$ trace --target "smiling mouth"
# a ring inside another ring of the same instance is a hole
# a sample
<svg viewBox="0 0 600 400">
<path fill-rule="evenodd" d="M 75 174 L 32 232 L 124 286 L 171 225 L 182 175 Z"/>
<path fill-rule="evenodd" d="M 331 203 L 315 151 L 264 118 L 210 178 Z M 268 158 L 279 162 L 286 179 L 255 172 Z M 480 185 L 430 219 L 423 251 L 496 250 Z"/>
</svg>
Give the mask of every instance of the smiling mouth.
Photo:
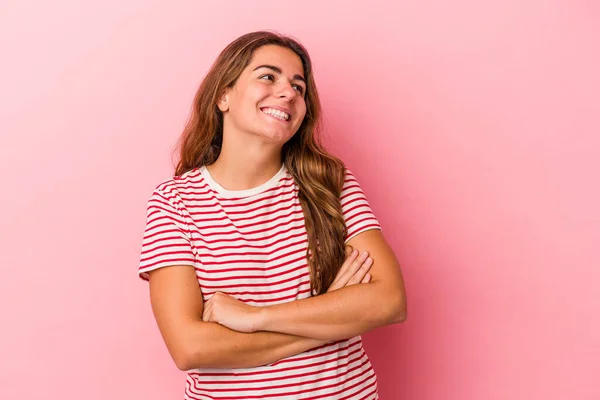
<svg viewBox="0 0 600 400">
<path fill-rule="evenodd" d="M 289 121 L 291 117 L 290 115 L 284 112 L 271 108 L 267 107 L 261 109 L 262 112 L 274 118 L 278 119 L 282 121 Z"/>
</svg>

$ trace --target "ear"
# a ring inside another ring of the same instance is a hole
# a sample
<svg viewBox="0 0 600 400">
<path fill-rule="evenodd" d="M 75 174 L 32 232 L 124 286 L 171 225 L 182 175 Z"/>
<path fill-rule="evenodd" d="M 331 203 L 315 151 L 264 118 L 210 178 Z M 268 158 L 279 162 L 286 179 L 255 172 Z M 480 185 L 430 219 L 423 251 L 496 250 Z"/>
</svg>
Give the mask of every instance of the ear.
<svg viewBox="0 0 600 400">
<path fill-rule="evenodd" d="M 229 99 L 230 93 L 229 89 L 226 89 L 224 93 L 222 95 L 217 102 L 218 107 L 221 112 L 225 112 L 228 111 L 229 107 Z"/>
</svg>

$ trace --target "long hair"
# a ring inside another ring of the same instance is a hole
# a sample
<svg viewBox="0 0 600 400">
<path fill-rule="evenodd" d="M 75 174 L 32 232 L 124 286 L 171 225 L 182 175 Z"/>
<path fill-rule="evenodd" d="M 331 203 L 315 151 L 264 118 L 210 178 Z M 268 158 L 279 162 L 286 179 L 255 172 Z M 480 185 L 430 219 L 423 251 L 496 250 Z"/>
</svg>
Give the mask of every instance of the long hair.
<svg viewBox="0 0 600 400">
<path fill-rule="evenodd" d="M 308 240 L 307 257 L 310 270 L 311 291 L 316 294 L 325 293 L 333 281 L 345 258 L 344 242 L 347 232 L 342 213 L 340 197 L 345 177 L 345 167 L 342 161 L 327 152 L 321 143 L 320 132 L 321 105 L 313 75 L 311 61 L 307 51 L 301 44 L 292 38 L 268 31 L 259 31 L 246 34 L 233 41 L 219 55 L 202 82 L 195 96 L 190 116 L 180 139 L 180 157 L 174 175 L 179 175 L 196 168 L 214 163 L 220 154 L 223 137 L 223 115 L 217 106 L 217 101 L 227 88 L 233 87 L 243 70 L 249 65 L 256 50 L 264 45 L 276 45 L 290 49 L 296 53 L 302 61 L 307 87 L 305 95 L 306 115 L 297 132 L 282 148 L 282 160 L 299 188 L 299 200 L 303 209 Z"/>
</svg>

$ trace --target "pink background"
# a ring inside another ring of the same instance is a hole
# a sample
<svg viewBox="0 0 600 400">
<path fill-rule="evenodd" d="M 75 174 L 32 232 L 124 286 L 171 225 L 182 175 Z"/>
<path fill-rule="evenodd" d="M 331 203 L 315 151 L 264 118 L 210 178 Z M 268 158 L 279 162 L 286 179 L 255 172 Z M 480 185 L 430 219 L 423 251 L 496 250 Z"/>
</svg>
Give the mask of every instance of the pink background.
<svg viewBox="0 0 600 400">
<path fill-rule="evenodd" d="M 597 290 L 600 268 L 600 8 L 594 1 L 493 0 L 359 2 L 351 7 L 347 1 L 261 2 L 240 1 L 212 2 L 104 1 L 9 1 L 0 3 L 0 67 L 1 264 L 0 399 L 182 399 L 184 378 L 169 358 L 152 317 L 146 285 L 136 275 L 147 200 L 154 186 L 171 174 L 171 152 L 184 123 L 197 85 L 220 50 L 231 40 L 248 31 L 267 28 L 290 33 L 301 39 L 311 52 L 324 105 L 330 150 L 344 159 L 359 178 L 403 266 L 409 297 L 409 320 L 403 325 L 384 328 L 365 335 L 367 349 L 378 372 L 382 399 L 439 400 L 552 399 L 600 400 L 600 296 Z"/>
</svg>

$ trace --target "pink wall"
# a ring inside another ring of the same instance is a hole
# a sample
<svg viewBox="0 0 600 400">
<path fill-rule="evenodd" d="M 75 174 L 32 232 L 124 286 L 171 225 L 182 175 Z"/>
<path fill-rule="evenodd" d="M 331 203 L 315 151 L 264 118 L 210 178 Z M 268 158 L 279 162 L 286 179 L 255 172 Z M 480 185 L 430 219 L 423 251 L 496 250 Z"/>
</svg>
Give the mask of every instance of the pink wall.
<svg viewBox="0 0 600 400">
<path fill-rule="evenodd" d="M 440 400 L 552 399 L 600 400 L 600 298 L 597 288 L 600 277 L 600 76 L 600 8 L 593 1 L 371 1 L 351 6 L 346 1 L 270 2 L 180 2 L 175 5 L 157 1 L 33 2 L 13 0 L 0 4 L 0 169 L 2 173 L 0 278 L 0 399 L 181 399 L 184 377 L 170 361 L 151 315 L 146 285 L 135 276 L 147 199 L 154 186 L 171 173 L 170 151 L 180 131 L 200 78 L 226 43 L 242 33 L 267 27 L 297 35 L 311 51 L 325 108 L 331 150 L 342 157 L 359 178 L 403 266 L 409 294 L 409 320 L 402 326 L 388 327 L 366 335 L 366 345 L 379 376 L 382 399 Z"/>
</svg>

